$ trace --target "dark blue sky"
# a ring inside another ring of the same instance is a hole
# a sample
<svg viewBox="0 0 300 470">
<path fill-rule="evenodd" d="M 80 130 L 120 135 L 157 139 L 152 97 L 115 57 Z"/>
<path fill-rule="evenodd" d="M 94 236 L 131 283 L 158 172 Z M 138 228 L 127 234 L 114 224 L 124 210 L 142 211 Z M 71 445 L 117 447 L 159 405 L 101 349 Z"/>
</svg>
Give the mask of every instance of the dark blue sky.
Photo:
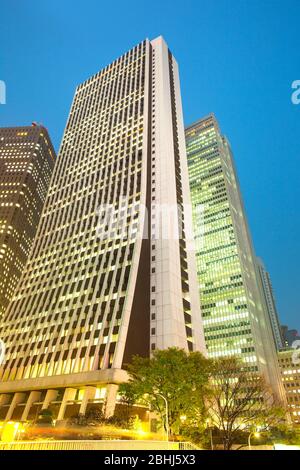
<svg viewBox="0 0 300 470">
<path fill-rule="evenodd" d="M 232 145 L 256 250 L 264 260 L 272 278 L 282 322 L 288 322 L 291 327 L 300 328 L 299 276 L 300 254 L 299 237 L 300 229 L 299 206 L 300 106 L 291 103 L 291 83 L 300 78 L 300 0 L 159 0 L 144 1 L 62 0 L 11 0 L 7 2 L 1 0 L 0 23 L 0 79 L 7 83 L 7 105 L 0 105 L 0 126 L 26 125 L 34 121 L 42 122 L 48 129 L 57 149 L 64 129 L 75 86 L 143 39 L 163 35 L 179 63 L 185 121 L 187 125 L 210 112 L 214 112 Z"/>
</svg>

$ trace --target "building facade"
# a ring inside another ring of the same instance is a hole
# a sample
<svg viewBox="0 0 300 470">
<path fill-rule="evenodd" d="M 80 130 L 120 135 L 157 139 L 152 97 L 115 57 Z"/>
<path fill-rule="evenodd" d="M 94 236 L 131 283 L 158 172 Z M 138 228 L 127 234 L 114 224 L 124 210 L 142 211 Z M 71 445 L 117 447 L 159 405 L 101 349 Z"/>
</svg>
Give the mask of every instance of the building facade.
<svg viewBox="0 0 300 470">
<path fill-rule="evenodd" d="M 249 370 L 263 373 L 278 397 L 284 400 L 284 393 L 281 383 L 276 351 L 269 319 L 267 315 L 253 249 L 231 151 L 228 141 L 221 133 L 217 122 L 213 114 L 186 128 L 186 140 L 196 246 L 197 269 L 200 293 L 200 301 L 208 356 L 214 358 L 223 356 L 236 355 L 242 358 Z"/>
<path fill-rule="evenodd" d="M 3 317 L 14 292 L 29 254 L 39 221 L 49 185 L 51 176 L 54 166 L 56 155 L 47 131 L 43 126 L 34 125 L 24 127 L 0 128 L 0 322 Z"/>
<path fill-rule="evenodd" d="M 113 413 L 118 384 L 128 378 L 124 369 L 134 353 L 148 357 L 154 350 L 177 346 L 190 351 L 205 349 L 201 321 L 197 282 L 195 256 L 187 233 L 192 233 L 192 216 L 182 209 L 190 200 L 178 70 L 177 63 L 163 39 L 159 37 L 152 41 L 146 40 L 81 84 L 76 90 L 39 228 L 28 264 L 1 328 L 1 336 L 7 345 L 6 360 L 0 372 L 0 414 L 1 419 L 28 419 L 38 406 L 55 410 L 55 418 L 60 421 L 75 413 L 85 413 L 90 405 L 103 401 L 107 416 Z M 172 207 L 172 221 L 162 211 Z M 174 236 L 165 236 L 170 224 Z"/>
<path fill-rule="evenodd" d="M 267 309 L 271 323 L 273 335 L 277 350 L 284 348 L 284 343 L 277 309 L 271 281 L 269 273 L 266 270 L 265 266 L 263 262 L 260 258 L 257 258 L 257 262 L 261 283 L 262 283 L 264 296 L 267 307 Z"/>
<path fill-rule="evenodd" d="M 278 352 L 278 357 L 282 378 L 283 385 L 285 390 L 287 399 L 288 407 L 292 420 L 296 425 L 300 425 L 300 351 L 292 348 L 288 348 Z"/>
</svg>

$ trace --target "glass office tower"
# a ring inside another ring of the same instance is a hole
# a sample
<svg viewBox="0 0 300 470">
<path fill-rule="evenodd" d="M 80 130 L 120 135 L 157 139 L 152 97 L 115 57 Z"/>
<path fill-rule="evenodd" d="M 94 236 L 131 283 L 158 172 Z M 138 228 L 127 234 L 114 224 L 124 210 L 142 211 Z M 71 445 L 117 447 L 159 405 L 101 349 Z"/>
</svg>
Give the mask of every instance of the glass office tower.
<svg viewBox="0 0 300 470">
<path fill-rule="evenodd" d="M 226 138 L 221 135 L 219 127 L 214 115 L 209 115 L 186 128 L 186 142 L 196 244 L 196 252 L 200 299 L 208 357 L 217 358 L 222 356 L 237 355 L 242 358 L 249 370 L 263 372 L 279 398 L 284 398 L 278 367 L 274 341 L 259 278 L 251 240 L 249 232 L 230 146 Z"/>
</svg>

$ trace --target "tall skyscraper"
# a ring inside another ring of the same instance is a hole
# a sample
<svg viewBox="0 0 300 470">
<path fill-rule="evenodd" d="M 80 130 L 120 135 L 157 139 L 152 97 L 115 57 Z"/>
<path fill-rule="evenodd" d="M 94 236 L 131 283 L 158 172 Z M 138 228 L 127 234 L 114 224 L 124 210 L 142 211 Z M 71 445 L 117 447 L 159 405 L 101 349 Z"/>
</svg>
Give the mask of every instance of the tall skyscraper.
<svg viewBox="0 0 300 470">
<path fill-rule="evenodd" d="M 149 356 L 153 350 L 176 346 L 190 350 L 205 350 L 202 332 L 195 260 L 188 235 L 192 230 L 192 216 L 182 209 L 190 200 L 178 70 L 176 62 L 163 39 L 159 37 L 152 41 L 146 40 L 77 87 L 39 228 L 28 264 L 1 328 L 1 335 L 7 346 L 6 361 L 0 373 L 0 418 L 30 418 L 38 403 L 43 409 L 53 405 L 58 422 L 76 412 L 85 413 L 92 403 L 104 401 L 106 415 L 112 414 L 118 386 L 126 377 L 124 367 L 134 354 Z M 172 212 L 172 217 L 166 217 L 165 208 Z"/>
<path fill-rule="evenodd" d="M 260 258 L 257 258 L 257 263 L 260 277 L 263 288 L 264 295 L 268 313 L 271 323 L 273 335 L 277 350 L 284 348 L 284 343 L 278 314 L 270 276 L 266 270 L 265 266 L 263 262 Z"/>
<path fill-rule="evenodd" d="M 284 399 L 275 346 L 258 276 L 256 263 L 232 155 L 228 141 L 220 132 L 217 121 L 212 114 L 186 128 L 186 140 L 196 245 L 197 268 L 200 292 L 200 301 L 208 356 L 215 358 L 222 356 L 237 355 L 242 358 L 249 370 L 262 372 L 279 398 Z"/>
<path fill-rule="evenodd" d="M 0 322 L 11 299 L 26 262 L 38 225 L 54 165 L 56 155 L 47 131 L 43 126 L 35 125 L 23 127 L 0 128 Z"/>
</svg>

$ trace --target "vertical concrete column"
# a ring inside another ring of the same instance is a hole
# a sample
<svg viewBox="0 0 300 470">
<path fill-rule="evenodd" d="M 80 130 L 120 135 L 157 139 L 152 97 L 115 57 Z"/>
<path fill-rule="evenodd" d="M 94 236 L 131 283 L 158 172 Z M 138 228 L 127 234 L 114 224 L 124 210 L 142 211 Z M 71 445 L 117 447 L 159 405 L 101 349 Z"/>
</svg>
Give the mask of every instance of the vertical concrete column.
<svg viewBox="0 0 300 470">
<path fill-rule="evenodd" d="M 25 421 L 27 418 L 31 407 L 34 402 L 39 400 L 41 393 L 40 391 L 31 391 L 31 392 L 27 400 L 27 401 L 26 405 L 22 414 L 21 421 Z"/>
<path fill-rule="evenodd" d="M 105 408 L 104 413 L 106 418 L 108 418 L 114 414 L 116 402 L 116 398 L 118 389 L 118 385 L 114 384 L 108 384 L 106 390 L 106 397 Z"/>
<path fill-rule="evenodd" d="M 78 390 L 71 388 L 66 388 L 64 394 L 62 402 L 60 408 L 57 418 L 57 421 L 60 421 L 64 419 L 65 410 L 66 410 L 67 403 L 69 400 L 73 400 L 75 399 L 76 391 Z"/>
<path fill-rule="evenodd" d="M 5 419 L 5 421 L 9 421 L 11 418 L 13 414 L 15 408 L 19 403 L 23 403 L 22 402 L 26 396 L 26 394 L 24 393 L 18 392 L 17 394 L 16 392 L 11 403 Z"/>
<path fill-rule="evenodd" d="M 8 404 L 11 396 L 10 394 L 1 394 L 0 397 L 0 406 Z"/>
<path fill-rule="evenodd" d="M 54 389 L 51 389 L 47 390 L 45 398 L 42 406 L 42 410 L 46 409 L 48 408 L 50 403 L 55 400 L 58 394 L 58 391 Z"/>
<path fill-rule="evenodd" d="M 94 398 L 96 393 L 96 387 L 95 387 L 90 386 L 85 388 L 84 393 L 80 407 L 79 414 L 83 414 L 83 416 L 86 412 L 87 405 L 89 400 Z"/>
</svg>

